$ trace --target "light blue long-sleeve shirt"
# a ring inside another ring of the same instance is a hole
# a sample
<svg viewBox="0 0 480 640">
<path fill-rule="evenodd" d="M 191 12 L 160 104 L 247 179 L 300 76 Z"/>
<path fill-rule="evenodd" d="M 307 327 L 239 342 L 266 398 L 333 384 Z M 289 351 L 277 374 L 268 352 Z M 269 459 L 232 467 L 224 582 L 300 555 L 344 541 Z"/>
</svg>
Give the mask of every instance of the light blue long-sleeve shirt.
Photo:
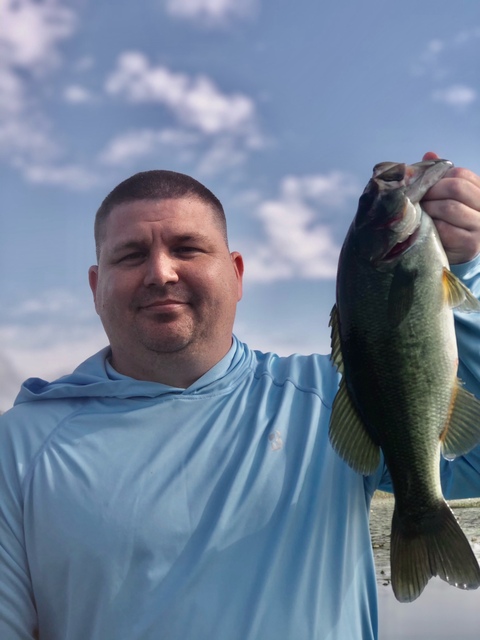
<svg viewBox="0 0 480 640">
<path fill-rule="evenodd" d="M 186 390 L 120 376 L 109 366 L 107 348 L 83 363 L 74 373 L 50 384 L 33 378 L 24 384 L 14 408 L 0 419 L 0 639 L 29 640 L 38 624 L 43 640 L 367 640 L 377 638 L 377 591 L 368 524 L 369 503 L 374 490 L 389 483 L 383 467 L 367 479 L 354 472 L 332 449 L 327 436 L 330 412 L 339 379 L 327 355 L 283 357 L 255 352 L 234 338 L 232 349 L 223 360 Z M 480 319 L 461 315 L 457 329 L 464 380 L 480 396 Z M 477 449 L 468 456 L 444 465 L 445 484 L 451 496 L 480 494 L 480 453 Z M 458 269 L 472 289 L 478 289 L 479 260 Z"/>
</svg>

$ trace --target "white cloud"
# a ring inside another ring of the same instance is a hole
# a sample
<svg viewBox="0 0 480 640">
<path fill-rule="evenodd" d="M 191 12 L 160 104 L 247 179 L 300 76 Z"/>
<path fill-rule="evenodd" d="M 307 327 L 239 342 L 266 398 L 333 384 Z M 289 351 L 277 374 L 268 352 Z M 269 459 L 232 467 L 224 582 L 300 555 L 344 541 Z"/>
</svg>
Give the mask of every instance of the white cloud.
<svg viewBox="0 0 480 640">
<path fill-rule="evenodd" d="M 426 76 L 428 80 L 433 81 L 439 88 L 432 92 L 433 99 L 454 107 L 465 107 L 471 104 L 475 99 L 475 92 L 467 85 L 472 80 L 468 76 L 472 60 L 478 59 L 480 52 L 479 48 L 480 42 L 480 27 L 473 27 L 450 35 L 443 39 L 433 39 L 428 42 L 418 56 L 412 68 L 413 74 L 422 77 Z M 424 86 L 429 86 L 424 82 Z M 451 86 L 441 86 L 446 84 Z"/>
<path fill-rule="evenodd" d="M 165 4 L 167 12 L 174 16 L 185 19 L 191 20 L 197 23 L 215 26 L 228 24 L 231 19 L 242 18 L 252 15 L 256 5 L 256 0 L 166 0 Z"/>
<path fill-rule="evenodd" d="M 93 94 L 86 88 L 79 85 L 70 85 L 64 89 L 63 96 L 65 101 L 72 104 L 86 104 L 90 103 L 95 102 L 95 98 Z"/>
<path fill-rule="evenodd" d="M 186 128 L 150 129 L 134 129 L 121 134 L 113 138 L 100 153 L 98 157 L 99 162 L 108 166 L 128 166 L 139 159 L 148 157 L 157 158 L 165 153 L 175 153 L 176 160 L 186 164 L 195 163 L 195 171 L 200 175 L 209 176 L 240 165 L 245 162 L 251 149 L 256 149 L 254 137 L 245 141 L 239 140 L 235 135 L 225 134 L 205 138 L 199 133 Z"/>
<path fill-rule="evenodd" d="M 85 299 L 67 290 L 58 289 L 45 291 L 39 296 L 26 299 L 8 310 L 0 327 L 0 410 L 5 410 L 11 405 L 21 382 L 28 377 L 38 377 L 51 380 L 71 371 L 82 361 L 108 344 L 107 338 L 95 313 L 93 302 L 87 303 Z"/>
<path fill-rule="evenodd" d="M 196 162 L 196 171 L 203 175 L 210 175 L 244 163 L 251 152 L 266 145 L 258 126 L 255 105 L 252 99 L 242 93 L 224 94 L 212 80 L 204 75 L 195 76 L 173 71 L 162 65 L 152 65 L 146 56 L 139 52 L 124 52 L 118 59 L 116 67 L 106 80 L 105 91 L 112 96 L 118 96 L 133 104 L 157 104 L 166 109 L 165 118 L 171 118 L 172 126 L 158 130 L 146 128 L 127 132 L 113 139 L 99 156 L 101 162 L 110 165 L 125 164 L 139 158 L 161 152 L 164 147 L 175 148 L 179 160 L 183 162 Z"/>
<path fill-rule="evenodd" d="M 308 354 L 315 353 L 326 354 L 331 352 L 330 335 L 328 330 L 320 330 L 317 325 L 311 328 L 306 324 L 310 322 L 310 318 L 305 320 L 306 330 L 302 332 L 294 331 L 290 332 L 283 327 L 269 327 L 267 331 L 262 331 L 261 327 L 247 323 L 243 321 L 237 321 L 234 327 L 234 334 L 253 349 L 257 349 L 264 352 L 270 352 L 286 357 L 295 353 Z M 326 319 L 325 326 L 328 324 L 328 319 Z"/>
<path fill-rule="evenodd" d="M 442 75 L 442 72 L 439 66 L 439 62 L 442 54 L 446 47 L 446 43 L 439 39 L 433 39 L 428 42 L 418 57 L 413 67 L 413 73 L 416 75 L 423 75 L 427 73 L 431 75 Z"/>
<path fill-rule="evenodd" d="M 207 176 L 213 175 L 223 170 L 239 166 L 247 160 L 248 154 L 248 147 L 238 144 L 238 141 L 233 136 L 227 135 L 223 135 L 214 140 L 212 144 L 202 156 L 198 163 L 197 170 L 199 174 Z"/>
<path fill-rule="evenodd" d="M 0 62 L 0 156 L 15 166 L 23 159 L 29 162 L 42 158 L 50 159 L 58 152 L 57 147 L 51 138 L 48 122 L 36 108 L 26 82 L 15 70 Z"/>
<path fill-rule="evenodd" d="M 33 183 L 51 185 L 63 186 L 75 190 L 83 190 L 88 189 L 98 184 L 102 180 L 97 172 L 81 165 L 69 164 L 62 165 L 34 164 L 29 165 L 22 165 L 23 172 L 27 180 Z"/>
<path fill-rule="evenodd" d="M 472 88 L 465 85 L 453 85 L 444 89 L 433 92 L 433 98 L 435 101 L 442 102 L 450 106 L 459 107 L 467 107 L 477 100 L 477 92 Z"/>
<path fill-rule="evenodd" d="M 18 372 L 9 359 L 4 353 L 0 353 L 0 413 L 10 408 L 17 394 L 21 383 L 23 379 L 20 373 Z"/>
<path fill-rule="evenodd" d="M 13 72 L 10 68 L 4 66 L 0 66 L 0 123 L 21 113 L 26 101 L 26 93 L 25 88 L 19 76 Z"/>
<path fill-rule="evenodd" d="M 95 60 L 91 55 L 87 55 L 80 58 L 76 63 L 74 67 L 76 71 L 80 73 L 88 71 L 92 69 L 95 65 Z"/>
<path fill-rule="evenodd" d="M 70 372 L 84 360 L 108 344 L 105 334 L 99 326 L 62 326 L 55 322 L 36 323 L 34 332 L 29 326 L 17 325 L 0 325 L 0 341 L 2 345 L 2 352 L 0 356 L 0 410 L 5 410 L 9 408 L 18 392 L 20 383 L 28 377 L 39 377 L 50 381 Z"/>
<path fill-rule="evenodd" d="M 426 80 L 422 78 L 423 85 L 429 91 L 431 99 L 436 102 L 458 110 L 465 110 L 478 100 L 478 91 L 471 86 L 472 80 L 468 71 L 471 67 L 471 60 L 479 58 L 480 52 L 480 27 L 475 27 L 451 34 L 448 38 L 430 40 L 419 56 L 414 69 L 414 73 L 419 76 L 426 76 L 432 83 L 429 89 Z"/>
<path fill-rule="evenodd" d="M 156 149 L 163 147 L 175 148 L 180 154 L 180 158 L 186 160 L 191 158 L 191 150 L 199 143 L 199 137 L 196 133 L 179 129 L 165 129 L 161 130 L 149 129 L 134 129 L 113 138 L 99 156 L 99 161 L 104 164 L 114 166 L 128 164 L 140 158 L 154 153 Z"/>
<path fill-rule="evenodd" d="M 45 116 L 39 103 L 40 88 L 46 77 L 60 62 L 59 44 L 72 35 L 76 25 L 76 19 L 73 11 L 60 0 L 5 0 L 0 5 L 0 153 L 3 160 L 23 171 L 27 167 L 40 163 L 50 163 L 61 154 L 59 147 L 53 140 L 51 123 Z"/>
<path fill-rule="evenodd" d="M 0 34 L 0 59 L 5 63 L 35 71 L 40 73 L 58 62 L 58 55 L 57 46 L 59 42 L 71 36 L 75 27 L 75 14 L 59 0 L 4 0 L 0 5 L 0 23 L 2 27 Z"/>
<path fill-rule="evenodd" d="M 0 156 L 14 166 L 21 170 L 37 162 L 47 162 L 58 156 L 58 147 L 51 138 L 49 125 L 41 115 L 32 113 L 27 118 L 19 117 L 0 118 Z"/>
<path fill-rule="evenodd" d="M 301 277 L 327 279 L 334 278 L 336 274 L 337 261 L 340 248 L 334 239 L 331 229 L 327 223 L 321 220 L 321 212 L 327 208 L 340 208 L 350 199 L 358 196 L 359 190 L 357 182 L 351 176 L 338 172 L 333 172 L 329 174 L 298 177 L 289 176 L 282 180 L 279 199 L 262 202 L 257 209 L 256 216 L 262 223 L 267 240 L 257 244 L 251 252 L 246 255 L 246 277 L 253 281 L 264 282 Z"/>
<path fill-rule="evenodd" d="M 28 298 L 25 299 L 9 310 L 9 317 L 16 321 L 34 316 L 36 320 L 47 317 L 54 317 L 62 319 L 88 320 L 95 316 L 93 305 L 85 307 L 84 301 L 80 301 L 77 295 L 70 291 L 59 288 L 60 289 L 52 289 L 43 291 L 41 296 Z"/>
<path fill-rule="evenodd" d="M 347 198 L 358 195 L 358 184 L 348 175 L 339 171 L 333 171 L 327 174 L 322 174 L 302 177 L 290 176 L 285 177 L 281 185 L 281 191 L 287 201 L 298 201 L 302 199 L 311 200 L 319 204 L 337 207 L 341 207 L 346 202 Z"/>
<path fill-rule="evenodd" d="M 121 96 L 133 103 L 157 103 L 169 109 L 182 125 L 195 129 L 206 135 L 215 135 L 227 132 L 239 135 L 254 135 L 256 130 L 255 121 L 255 106 L 250 98 L 242 94 L 225 95 L 219 90 L 211 79 L 205 76 L 190 77 L 186 74 L 174 72 L 163 66 L 151 66 L 146 56 L 141 53 L 132 51 L 122 54 L 118 60 L 117 67 L 107 80 L 106 89 L 108 94 Z"/>
<path fill-rule="evenodd" d="M 453 43 L 454 45 L 463 47 L 465 45 L 476 39 L 480 39 L 480 27 L 476 27 L 471 29 L 467 29 L 456 34 L 453 38 Z"/>
</svg>

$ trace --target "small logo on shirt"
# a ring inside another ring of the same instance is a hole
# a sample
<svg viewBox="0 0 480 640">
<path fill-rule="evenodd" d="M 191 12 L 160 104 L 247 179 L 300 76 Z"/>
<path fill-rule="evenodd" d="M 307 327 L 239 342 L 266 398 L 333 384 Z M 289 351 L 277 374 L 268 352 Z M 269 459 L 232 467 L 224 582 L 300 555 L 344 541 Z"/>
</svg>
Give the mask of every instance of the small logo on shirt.
<svg viewBox="0 0 480 640">
<path fill-rule="evenodd" d="M 269 434 L 268 438 L 270 442 L 272 450 L 274 451 L 279 450 L 283 448 L 283 442 L 280 431 L 276 430 L 276 431 Z"/>
</svg>

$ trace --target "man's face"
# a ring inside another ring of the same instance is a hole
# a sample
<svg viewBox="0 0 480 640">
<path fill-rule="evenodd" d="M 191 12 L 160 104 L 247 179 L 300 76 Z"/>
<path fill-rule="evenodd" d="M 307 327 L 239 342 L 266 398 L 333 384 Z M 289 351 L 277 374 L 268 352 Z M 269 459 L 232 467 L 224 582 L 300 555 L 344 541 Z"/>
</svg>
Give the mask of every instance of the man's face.
<svg viewBox="0 0 480 640">
<path fill-rule="evenodd" d="M 135 377 L 139 362 L 151 360 L 152 355 L 187 353 L 195 357 L 218 353 L 219 360 L 230 348 L 236 305 L 241 296 L 243 265 L 241 256 L 235 252 L 230 254 L 223 235 L 210 206 L 195 197 L 163 200 L 140 200 L 115 206 L 105 223 L 104 241 L 101 247 L 98 267 L 91 267 L 89 277 L 96 308 L 111 344 L 113 365 L 121 372 Z"/>
</svg>

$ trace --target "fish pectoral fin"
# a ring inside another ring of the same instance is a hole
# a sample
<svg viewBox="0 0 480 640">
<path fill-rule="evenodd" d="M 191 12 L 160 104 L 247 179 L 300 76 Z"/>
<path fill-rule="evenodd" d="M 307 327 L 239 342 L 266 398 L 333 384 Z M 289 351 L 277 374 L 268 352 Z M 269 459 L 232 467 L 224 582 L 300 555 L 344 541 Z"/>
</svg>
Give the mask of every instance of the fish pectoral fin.
<svg viewBox="0 0 480 640">
<path fill-rule="evenodd" d="M 463 455 L 480 443 L 480 401 L 463 387 L 461 381 L 457 379 L 457 384 L 450 418 L 446 427 L 441 437 L 442 449 L 442 455 L 446 458 L 451 459 L 459 455 Z"/>
<path fill-rule="evenodd" d="M 444 266 L 443 275 L 443 283 L 447 302 L 451 308 L 455 308 L 461 311 L 468 312 L 480 312 L 480 302 L 464 284 L 448 269 Z"/>
<path fill-rule="evenodd" d="M 390 326 L 395 327 L 399 326 L 407 316 L 412 306 L 414 297 L 414 286 L 417 275 L 417 271 L 408 271 L 398 265 L 394 272 L 389 292 L 388 300 L 387 315 Z"/>
<path fill-rule="evenodd" d="M 343 359 L 341 350 L 341 346 L 339 328 L 339 317 L 336 303 L 331 310 L 329 325 L 331 328 L 331 357 L 339 372 L 342 373 L 344 369 L 343 364 Z"/>
<path fill-rule="evenodd" d="M 380 448 L 370 437 L 360 416 L 352 402 L 346 386 L 344 378 L 343 377 L 333 404 L 329 430 L 330 441 L 335 451 L 356 471 L 364 475 L 370 475 L 376 470 L 380 462 Z"/>
</svg>

